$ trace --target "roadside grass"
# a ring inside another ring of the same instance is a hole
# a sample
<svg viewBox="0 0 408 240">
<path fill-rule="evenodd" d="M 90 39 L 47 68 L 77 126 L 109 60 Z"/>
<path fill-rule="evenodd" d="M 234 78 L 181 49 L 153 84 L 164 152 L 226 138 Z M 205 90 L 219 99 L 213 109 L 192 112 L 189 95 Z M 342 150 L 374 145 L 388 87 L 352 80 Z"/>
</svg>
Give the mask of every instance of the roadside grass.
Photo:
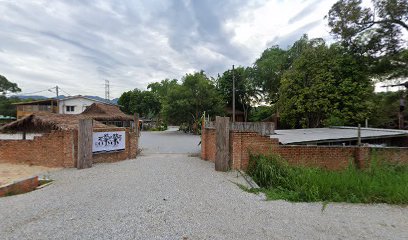
<svg viewBox="0 0 408 240">
<path fill-rule="evenodd" d="M 251 155 L 247 174 L 262 188 L 256 191 L 264 192 L 269 200 L 273 200 L 282 199 L 295 202 L 315 202 L 319 201 L 326 202 L 372 203 L 379 203 L 400 204 L 404 205 L 408 203 L 408 166 L 400 165 L 393 165 L 378 161 L 375 156 L 372 160 L 369 168 L 363 170 L 357 169 L 352 163 L 347 169 L 340 171 L 331 171 L 318 168 L 294 166 L 290 166 L 284 159 L 277 155 Z"/>
</svg>

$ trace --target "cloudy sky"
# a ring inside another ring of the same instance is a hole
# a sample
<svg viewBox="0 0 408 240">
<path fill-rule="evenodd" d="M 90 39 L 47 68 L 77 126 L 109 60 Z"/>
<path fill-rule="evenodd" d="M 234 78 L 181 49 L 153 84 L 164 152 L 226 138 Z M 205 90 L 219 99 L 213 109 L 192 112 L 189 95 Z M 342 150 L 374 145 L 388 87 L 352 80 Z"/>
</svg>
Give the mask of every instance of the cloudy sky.
<svg viewBox="0 0 408 240">
<path fill-rule="evenodd" d="M 86 0 L 43 1 L 37 0 L 0 0 L 0 74 L 17 83 L 25 94 L 40 91 L 59 85 L 65 95 L 69 94 L 96 95 L 104 97 L 104 79 L 110 80 L 111 98 L 119 97 L 122 92 L 136 88 L 145 89 L 147 84 L 167 78 L 180 78 L 186 73 L 203 70 L 212 77 L 230 68 L 232 64 L 246 66 L 251 65 L 265 48 L 275 45 L 287 47 L 306 33 L 311 37 L 330 38 L 327 22 L 323 19 L 335 0 L 178 0 L 147 0 L 143 1 L 129 0 Z M 35 94 L 53 97 L 53 92 L 46 91 Z"/>
</svg>

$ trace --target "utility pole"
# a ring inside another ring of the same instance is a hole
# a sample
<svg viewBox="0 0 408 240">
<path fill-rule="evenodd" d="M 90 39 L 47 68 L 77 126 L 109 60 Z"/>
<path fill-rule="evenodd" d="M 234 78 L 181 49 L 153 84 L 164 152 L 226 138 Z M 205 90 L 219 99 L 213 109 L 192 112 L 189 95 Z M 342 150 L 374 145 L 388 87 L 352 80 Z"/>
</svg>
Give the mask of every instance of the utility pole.
<svg viewBox="0 0 408 240">
<path fill-rule="evenodd" d="M 59 113 L 59 89 L 58 85 L 55 87 L 56 91 L 56 106 L 57 104 L 56 109 L 56 113 Z"/>
<path fill-rule="evenodd" d="M 110 96 L 110 91 L 109 80 L 105 80 L 105 100 L 110 101 L 110 97 L 109 94 Z"/>
<path fill-rule="evenodd" d="M 56 97 L 58 100 L 59 96 L 59 87 L 58 86 L 54 87 L 56 88 Z"/>
<path fill-rule="evenodd" d="M 233 85 L 233 92 L 232 96 L 233 94 L 232 99 L 233 97 L 232 101 L 233 99 L 232 104 L 232 122 L 235 123 L 235 69 L 233 64 L 232 69 Z"/>
</svg>

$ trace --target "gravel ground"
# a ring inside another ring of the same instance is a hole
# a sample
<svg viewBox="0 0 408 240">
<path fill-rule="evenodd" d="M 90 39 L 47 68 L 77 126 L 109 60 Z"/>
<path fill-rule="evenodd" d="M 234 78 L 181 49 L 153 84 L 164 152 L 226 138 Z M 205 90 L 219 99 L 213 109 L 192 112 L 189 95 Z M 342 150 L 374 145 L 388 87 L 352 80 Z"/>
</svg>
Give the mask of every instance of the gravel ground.
<svg viewBox="0 0 408 240">
<path fill-rule="evenodd" d="M 201 147 L 199 144 L 201 140 L 199 135 L 186 134 L 182 132 L 177 131 L 179 127 L 170 126 L 168 131 L 160 132 L 141 131 L 140 146 L 143 154 L 156 153 L 196 153 L 200 152 Z"/>
<path fill-rule="evenodd" d="M 50 173 L 55 182 L 48 187 L 25 194 L 0 198 L 0 239 L 408 239 L 408 208 L 384 205 L 329 204 L 322 213 L 322 203 L 290 203 L 283 201 L 262 201 L 262 197 L 243 191 L 231 181 L 231 173 L 214 172 L 214 164 L 184 154 L 146 154 L 135 159 L 109 164 L 96 164 L 92 168 L 83 170 L 65 169 Z"/>
</svg>

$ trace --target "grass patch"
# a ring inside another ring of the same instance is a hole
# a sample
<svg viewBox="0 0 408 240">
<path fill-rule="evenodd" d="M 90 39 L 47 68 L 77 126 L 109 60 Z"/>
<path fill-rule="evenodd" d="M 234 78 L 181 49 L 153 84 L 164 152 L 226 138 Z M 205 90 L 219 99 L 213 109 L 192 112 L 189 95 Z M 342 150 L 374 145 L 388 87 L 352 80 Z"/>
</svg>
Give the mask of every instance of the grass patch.
<svg viewBox="0 0 408 240">
<path fill-rule="evenodd" d="M 372 203 L 408 204 L 408 166 L 386 164 L 373 159 L 368 169 L 360 170 L 351 164 L 347 169 L 340 171 L 330 171 L 318 168 L 293 166 L 289 166 L 287 162 L 278 155 L 255 155 L 250 157 L 250 162 L 247 172 L 261 188 L 260 190 L 266 194 L 268 200 L 282 199 L 297 202 L 314 202 L 318 201 L 327 202 Z"/>
</svg>

